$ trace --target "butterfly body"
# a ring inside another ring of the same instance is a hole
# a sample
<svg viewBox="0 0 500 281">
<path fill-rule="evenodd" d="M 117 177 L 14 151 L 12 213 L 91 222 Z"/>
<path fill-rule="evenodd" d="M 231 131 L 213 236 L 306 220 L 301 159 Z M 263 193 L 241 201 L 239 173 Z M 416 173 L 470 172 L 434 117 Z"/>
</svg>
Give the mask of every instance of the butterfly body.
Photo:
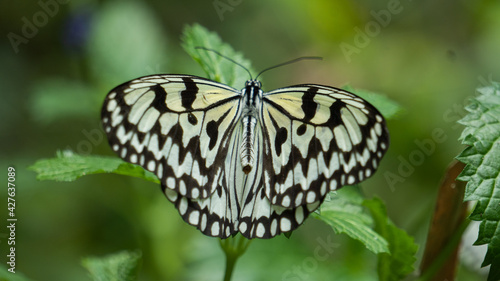
<svg viewBox="0 0 500 281">
<path fill-rule="evenodd" d="M 243 107 L 241 120 L 243 129 L 243 137 L 241 147 L 241 153 L 240 153 L 243 170 L 245 174 L 249 173 L 253 167 L 255 159 L 255 151 L 254 147 L 255 129 L 258 123 L 259 115 L 261 112 L 261 103 L 263 91 L 261 89 L 261 83 L 256 80 L 248 80 L 245 87 L 241 91 L 243 99 L 244 109 Z"/>
<path fill-rule="evenodd" d="M 321 204 L 327 193 L 344 185 L 357 183 L 371 176 L 388 147 L 389 139 L 384 119 L 372 105 L 352 93 L 328 86 L 304 84 L 263 92 L 259 81 L 249 79 L 241 91 L 207 79 L 188 75 L 165 74 L 141 77 L 114 88 L 108 95 L 102 109 L 102 122 L 112 149 L 124 160 L 141 166 L 157 175 L 168 199 L 173 202 L 184 220 L 207 235 L 225 238 L 239 232 L 247 238 L 269 238 L 295 229 Z"/>
</svg>

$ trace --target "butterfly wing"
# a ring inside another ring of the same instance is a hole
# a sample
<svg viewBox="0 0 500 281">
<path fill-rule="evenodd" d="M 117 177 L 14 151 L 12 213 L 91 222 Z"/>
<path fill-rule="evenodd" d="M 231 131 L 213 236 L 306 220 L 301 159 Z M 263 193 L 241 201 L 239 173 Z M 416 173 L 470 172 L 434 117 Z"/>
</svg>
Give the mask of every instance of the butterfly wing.
<svg viewBox="0 0 500 281">
<path fill-rule="evenodd" d="M 195 76 L 179 75 L 154 75 L 136 79 L 114 88 L 108 95 L 102 109 L 102 122 L 112 149 L 124 160 L 141 166 L 157 175 L 164 187 L 190 199 L 206 198 L 214 192 L 222 172 L 222 165 L 228 149 L 220 145 L 230 133 L 240 113 L 240 92 L 228 86 Z"/>
<path fill-rule="evenodd" d="M 126 161 L 140 165 L 158 176 L 167 198 L 173 202 L 184 220 L 207 235 L 225 238 L 238 232 L 248 238 L 269 238 L 297 228 L 311 212 L 315 210 L 323 200 L 328 190 L 333 190 L 345 184 L 354 184 L 371 175 L 377 166 L 388 145 L 388 136 L 384 121 L 379 112 L 365 101 L 348 92 L 326 86 L 310 85 L 301 85 L 280 89 L 264 94 L 259 124 L 256 128 L 254 147 L 257 159 L 255 165 L 248 175 L 244 173 L 241 165 L 240 150 L 244 128 L 239 120 L 242 112 L 241 92 L 222 84 L 198 77 L 183 75 L 155 75 L 139 78 L 118 86 L 109 93 L 103 106 L 102 121 L 112 149 Z"/>
<path fill-rule="evenodd" d="M 332 87 L 311 84 L 294 86 L 275 90 L 264 94 L 262 115 L 261 117 L 264 135 L 263 159 L 271 159 L 263 162 L 263 173 L 265 194 L 272 204 L 288 208 L 296 208 L 303 205 L 322 201 L 327 192 L 348 185 L 356 184 L 372 175 L 376 169 L 389 144 L 389 137 L 384 118 L 371 104 L 350 92 Z"/>
</svg>

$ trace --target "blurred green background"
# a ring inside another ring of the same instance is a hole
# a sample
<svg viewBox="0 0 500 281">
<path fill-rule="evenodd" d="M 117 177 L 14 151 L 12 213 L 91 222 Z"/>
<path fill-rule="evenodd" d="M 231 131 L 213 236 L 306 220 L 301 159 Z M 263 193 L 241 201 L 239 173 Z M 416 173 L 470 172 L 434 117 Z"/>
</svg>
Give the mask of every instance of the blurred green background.
<svg viewBox="0 0 500 281">
<path fill-rule="evenodd" d="M 362 185 L 367 197 L 379 196 L 386 202 L 390 218 L 417 240 L 421 257 L 439 183 L 448 164 L 463 148 L 457 140 L 462 128 L 454 123 L 464 115 L 463 105 L 474 95 L 476 88 L 500 77 L 497 54 L 500 43 L 500 1 L 370 1 L 366 0 L 346 1 L 317 0 L 313 1 L 255 1 L 233 0 L 199 1 L 111 1 L 59 0 L 23 1 L 3 0 L 0 15 L 0 26 L 3 37 L 0 47 L 1 123 L 1 166 L 6 180 L 8 165 L 17 169 L 16 215 L 18 219 L 16 231 L 17 271 L 34 280 L 90 280 L 81 263 L 81 257 L 105 255 L 126 249 L 143 251 L 140 280 L 221 280 L 224 268 L 224 257 L 216 239 L 203 236 L 199 231 L 183 222 L 174 207 L 161 193 L 159 185 L 118 175 L 93 175 L 68 183 L 36 181 L 34 172 L 26 169 L 38 159 L 54 157 L 56 150 L 71 149 L 78 153 L 112 155 L 100 126 L 99 111 L 105 94 L 116 85 L 139 76 L 157 73 L 182 73 L 205 76 L 201 70 L 180 47 L 180 35 L 187 24 L 198 23 L 213 31 L 252 61 L 257 70 L 304 55 L 322 56 L 325 60 L 303 62 L 268 72 L 262 77 L 264 90 L 300 83 L 316 83 L 337 86 L 347 85 L 385 94 L 406 110 L 388 124 L 391 135 L 391 147 L 377 174 Z M 269 240 L 255 240 L 237 265 L 233 280 L 376 280 L 376 256 L 368 251 L 359 242 L 332 233 L 331 229 L 318 220 L 310 219 L 288 239 L 281 237 Z M 403 175 L 397 169 L 402 162 L 412 160 L 420 149 L 417 143 L 432 138 L 434 130 L 441 132 L 445 141 L 432 141 L 434 149 L 413 165 L 415 169 Z M 326 260 L 312 267 L 307 262 L 319 245 L 318 239 L 330 239 L 339 245 Z M 463 264 L 459 271 L 459 280 L 485 280 L 484 276 Z M 6 224 L 6 186 L 0 194 L 0 225 Z M 5 264 L 7 228 L 0 228 L 1 263 Z M 286 279 L 287 271 L 300 272 L 295 279 Z M 397 180 L 386 180 L 390 174 L 398 175 Z"/>
</svg>

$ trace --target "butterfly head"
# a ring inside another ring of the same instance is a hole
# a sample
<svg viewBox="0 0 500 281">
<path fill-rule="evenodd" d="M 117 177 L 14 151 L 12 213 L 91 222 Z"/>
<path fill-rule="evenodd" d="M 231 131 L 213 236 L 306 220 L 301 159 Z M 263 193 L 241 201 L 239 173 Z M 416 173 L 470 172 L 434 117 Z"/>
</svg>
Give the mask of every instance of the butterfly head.
<svg viewBox="0 0 500 281">
<path fill-rule="evenodd" d="M 251 87 L 255 87 L 259 89 L 261 89 L 261 85 L 262 86 L 260 81 L 253 79 L 249 79 L 251 80 L 247 80 L 245 86 L 246 88 Z"/>
</svg>

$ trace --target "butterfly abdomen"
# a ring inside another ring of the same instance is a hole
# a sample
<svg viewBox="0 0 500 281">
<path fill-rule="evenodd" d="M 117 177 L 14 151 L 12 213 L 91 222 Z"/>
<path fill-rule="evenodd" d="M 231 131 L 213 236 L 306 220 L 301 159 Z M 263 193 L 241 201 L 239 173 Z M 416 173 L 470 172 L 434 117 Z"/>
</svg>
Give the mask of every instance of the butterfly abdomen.
<svg viewBox="0 0 500 281">
<path fill-rule="evenodd" d="M 243 171 L 246 174 L 250 173 L 254 165 L 255 157 L 254 141 L 255 137 L 255 127 L 257 123 L 257 119 L 254 116 L 248 115 L 243 118 L 243 134 L 242 143 L 240 147 L 240 154 Z"/>
</svg>

